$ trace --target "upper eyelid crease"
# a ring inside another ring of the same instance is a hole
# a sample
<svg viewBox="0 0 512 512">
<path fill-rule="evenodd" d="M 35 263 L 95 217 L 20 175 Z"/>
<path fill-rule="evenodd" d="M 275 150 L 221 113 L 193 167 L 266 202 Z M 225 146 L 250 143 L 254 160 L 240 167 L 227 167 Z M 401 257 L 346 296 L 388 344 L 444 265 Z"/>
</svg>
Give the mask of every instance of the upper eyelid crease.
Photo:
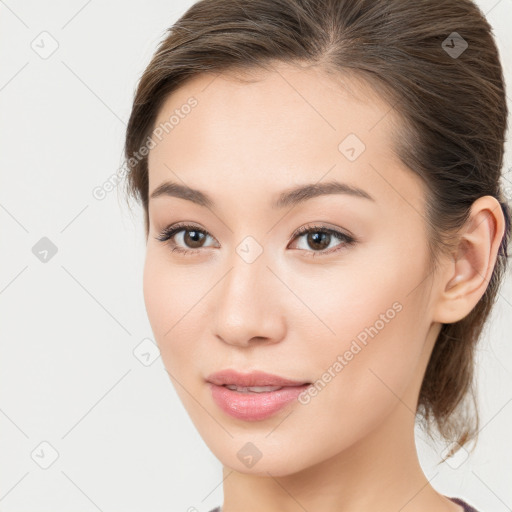
<svg viewBox="0 0 512 512">
<path fill-rule="evenodd" d="M 348 237 L 352 237 L 352 235 L 347 234 L 339 228 L 335 228 L 320 224 L 313 224 L 300 227 L 293 234 L 294 237 L 301 236 L 310 232 L 327 232 L 332 234 L 345 236 Z M 197 231 L 214 238 L 207 230 L 193 224 L 181 223 L 176 223 L 176 224 L 168 226 L 163 230 L 157 238 L 158 238 L 163 234 L 168 234 L 172 233 L 173 236 L 182 231 Z"/>
<path fill-rule="evenodd" d="M 349 184 L 332 181 L 330 182 L 301 185 L 285 191 L 280 194 L 277 200 L 270 205 L 274 209 L 281 209 L 288 206 L 294 206 L 308 200 L 319 196 L 333 194 L 342 194 L 365 199 L 376 202 L 374 198 L 364 190 Z M 199 190 L 180 184 L 168 181 L 161 184 L 151 193 L 150 199 L 162 196 L 169 196 L 184 199 L 209 209 L 214 209 L 216 205 L 214 201 L 205 193 Z"/>
<path fill-rule="evenodd" d="M 327 232 L 342 242 L 342 246 L 351 246 L 358 243 L 358 239 L 352 235 L 345 233 L 341 228 L 331 228 L 322 224 L 316 224 L 303 226 L 294 231 L 291 242 L 311 232 Z M 198 231 L 215 240 L 215 237 L 206 230 L 192 224 L 184 223 L 179 223 L 166 227 L 155 239 L 165 243 L 173 239 L 180 231 Z M 173 242 L 174 247 L 172 251 L 177 250 L 186 253 L 201 251 L 201 248 L 183 249 L 178 246 Z M 313 255 L 327 255 L 338 250 L 332 249 L 329 251 L 305 251 Z"/>
</svg>

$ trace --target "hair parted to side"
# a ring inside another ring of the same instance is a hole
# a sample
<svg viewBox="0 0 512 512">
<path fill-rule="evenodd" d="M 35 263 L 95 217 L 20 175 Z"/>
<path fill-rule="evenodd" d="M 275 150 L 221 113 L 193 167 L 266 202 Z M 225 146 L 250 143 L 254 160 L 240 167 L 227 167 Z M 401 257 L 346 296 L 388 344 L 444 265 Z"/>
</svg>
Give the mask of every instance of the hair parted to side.
<svg viewBox="0 0 512 512">
<path fill-rule="evenodd" d="M 157 114 L 169 94 L 199 73 L 271 69 L 272 61 L 316 65 L 330 74 L 349 75 L 363 80 L 392 106 L 401 123 L 393 134 L 395 152 L 404 163 L 424 180 L 427 192 L 427 219 L 432 270 L 436 269 L 439 255 L 451 250 L 475 200 L 484 195 L 491 195 L 500 201 L 506 224 L 496 263 L 485 293 L 471 312 L 459 322 L 443 325 L 432 353 L 421 388 L 417 411 L 421 424 L 431 436 L 434 426 L 447 442 L 456 442 L 453 452 L 470 441 L 476 442 L 479 425 L 473 377 L 475 348 L 496 298 L 507 264 L 507 250 L 511 228 L 511 212 L 500 185 L 508 114 L 503 73 L 491 27 L 478 7 L 469 0 L 282 0 L 201 0 L 191 6 L 169 30 L 140 79 L 127 129 L 124 154 L 128 171 L 126 182 L 126 195 L 141 202 L 144 210 L 146 238 L 149 233 L 147 156 L 141 157 L 139 151 L 153 131 Z M 457 59 L 449 55 L 441 45 L 453 31 L 461 35 L 469 46 Z"/>
</svg>

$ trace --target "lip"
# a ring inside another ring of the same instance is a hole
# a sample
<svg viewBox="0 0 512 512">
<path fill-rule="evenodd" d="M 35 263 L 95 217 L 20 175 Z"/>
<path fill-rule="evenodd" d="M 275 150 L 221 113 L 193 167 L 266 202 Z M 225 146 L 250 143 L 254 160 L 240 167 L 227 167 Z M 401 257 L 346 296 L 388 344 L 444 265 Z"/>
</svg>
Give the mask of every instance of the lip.
<svg viewBox="0 0 512 512">
<path fill-rule="evenodd" d="M 290 387 L 301 386 L 305 384 L 309 384 L 309 382 L 292 380 L 261 371 L 253 371 L 249 373 L 241 373 L 231 369 L 228 369 L 210 374 L 205 380 L 210 383 L 220 386 L 229 385 L 234 385 L 242 387 L 265 386 L 277 386 Z"/>
<path fill-rule="evenodd" d="M 292 380 L 260 371 L 255 371 L 246 374 L 242 374 L 233 370 L 224 370 L 210 375 L 207 379 L 212 395 L 213 400 L 221 410 L 232 417 L 246 421 L 258 421 L 266 419 L 276 414 L 293 401 L 297 402 L 298 396 L 311 384 L 306 382 Z M 241 392 L 227 388 L 226 385 L 233 385 L 241 387 L 268 386 L 282 386 L 279 390 L 264 392 Z"/>
</svg>

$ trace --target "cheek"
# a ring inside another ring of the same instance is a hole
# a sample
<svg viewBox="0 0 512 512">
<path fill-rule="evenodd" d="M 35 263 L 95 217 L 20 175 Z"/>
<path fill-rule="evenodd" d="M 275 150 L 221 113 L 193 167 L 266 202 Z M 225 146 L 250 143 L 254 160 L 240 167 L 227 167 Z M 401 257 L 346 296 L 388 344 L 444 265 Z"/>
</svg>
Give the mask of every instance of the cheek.
<svg viewBox="0 0 512 512">
<path fill-rule="evenodd" d="M 291 422 L 288 426 L 292 431 L 297 428 L 297 436 L 304 424 L 320 438 L 330 439 L 317 448 L 321 455 L 328 456 L 334 443 L 340 451 L 377 429 L 395 409 L 406 418 L 413 418 L 416 406 L 411 392 L 421 380 L 420 372 L 424 334 L 416 322 L 417 316 L 414 304 L 400 300 L 400 304 L 389 302 L 387 295 L 383 293 L 378 301 L 374 294 L 372 307 L 351 316 L 347 311 L 334 327 L 337 332 L 342 333 L 335 342 L 328 343 L 324 341 L 309 353 L 309 366 L 313 368 L 315 396 L 303 396 L 296 425 Z"/>
<path fill-rule="evenodd" d="M 167 317 L 168 312 L 172 306 L 172 301 L 170 305 L 168 300 L 172 299 L 172 294 L 168 285 L 169 276 L 165 266 L 160 263 L 154 252 L 148 247 L 146 255 L 143 273 L 143 293 L 146 310 L 153 332 L 157 339 L 161 338 L 165 332 L 164 325 L 164 321 Z"/>
<path fill-rule="evenodd" d="M 290 287 L 302 301 L 309 311 L 302 307 L 302 316 L 305 321 L 301 322 L 301 339 L 308 340 L 316 339 L 327 348 L 345 350 L 353 339 L 359 335 L 363 342 L 367 331 L 377 322 L 378 331 L 388 330 L 388 324 L 396 321 L 397 313 L 407 299 L 401 284 L 403 273 L 388 266 L 385 273 L 381 270 L 375 271 L 375 262 L 367 265 L 363 263 L 333 269 L 329 274 L 321 273 L 296 275 L 293 281 L 289 281 Z"/>
<path fill-rule="evenodd" d="M 166 355 L 172 348 L 173 340 L 177 339 L 176 334 L 181 327 L 181 319 L 187 314 L 184 305 L 187 299 L 185 295 L 188 288 L 180 284 L 179 272 L 173 272 L 169 264 L 165 262 L 157 250 L 147 249 L 143 275 L 143 295 L 148 318 L 156 341 L 164 361 L 166 361 Z"/>
<path fill-rule="evenodd" d="M 368 318 L 366 324 L 358 330 L 357 334 L 351 338 L 342 340 L 339 352 L 343 369 L 338 366 L 340 378 L 337 383 L 342 387 L 351 386 L 352 396 L 347 399 L 355 404 L 360 403 L 370 404 L 387 398 L 395 400 L 396 395 L 402 395 L 415 378 L 415 374 L 422 355 L 424 337 L 424 333 L 412 330 L 412 320 L 416 315 L 408 304 L 394 302 L 395 308 L 391 307 L 375 312 L 373 320 Z"/>
<path fill-rule="evenodd" d="M 199 349 L 199 343 L 204 336 L 199 334 L 200 330 L 204 328 L 207 316 L 205 309 L 207 302 L 206 297 L 210 284 L 206 275 L 202 278 L 187 266 L 174 265 L 168 261 L 165 254 L 158 248 L 148 247 L 143 272 L 143 294 L 147 315 L 164 363 L 168 370 L 178 370 L 183 371 L 188 368 L 194 360 Z"/>
<path fill-rule="evenodd" d="M 426 271 L 426 258 L 417 252 L 414 258 L 403 256 L 390 248 L 379 255 L 359 259 L 357 263 L 333 273 L 330 279 L 305 280 L 303 275 L 295 283 L 297 294 L 306 299 L 321 322 L 310 315 L 309 327 L 303 330 L 300 337 L 311 344 L 311 340 L 316 340 L 314 352 L 309 352 L 318 376 L 325 375 L 325 381 L 330 377 L 324 373 L 329 370 L 337 384 L 329 385 L 336 394 L 341 393 L 341 403 L 348 403 L 357 408 L 358 403 L 371 403 L 387 396 L 395 400 L 393 392 L 399 394 L 416 378 L 417 367 L 423 355 L 426 334 L 430 324 L 428 316 L 428 280 L 418 286 L 425 279 Z M 349 389 L 349 395 L 343 395 Z"/>
</svg>

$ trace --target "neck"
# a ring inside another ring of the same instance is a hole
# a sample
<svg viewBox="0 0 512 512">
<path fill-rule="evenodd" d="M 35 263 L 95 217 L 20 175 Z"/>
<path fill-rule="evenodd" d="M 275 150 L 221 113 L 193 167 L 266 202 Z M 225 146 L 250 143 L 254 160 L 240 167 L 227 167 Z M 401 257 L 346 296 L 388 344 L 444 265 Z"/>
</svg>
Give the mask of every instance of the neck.
<svg viewBox="0 0 512 512">
<path fill-rule="evenodd" d="M 356 512 L 377 510 L 381 512 L 429 512 L 433 510 L 440 512 L 461 512 L 461 507 L 434 490 L 422 471 L 417 455 L 414 436 L 414 414 L 403 402 L 399 402 L 386 421 L 356 444 L 328 459 L 297 473 L 281 476 L 245 474 L 224 467 L 224 502 L 222 512 L 300 512 L 306 510 L 326 512 Z"/>
</svg>

